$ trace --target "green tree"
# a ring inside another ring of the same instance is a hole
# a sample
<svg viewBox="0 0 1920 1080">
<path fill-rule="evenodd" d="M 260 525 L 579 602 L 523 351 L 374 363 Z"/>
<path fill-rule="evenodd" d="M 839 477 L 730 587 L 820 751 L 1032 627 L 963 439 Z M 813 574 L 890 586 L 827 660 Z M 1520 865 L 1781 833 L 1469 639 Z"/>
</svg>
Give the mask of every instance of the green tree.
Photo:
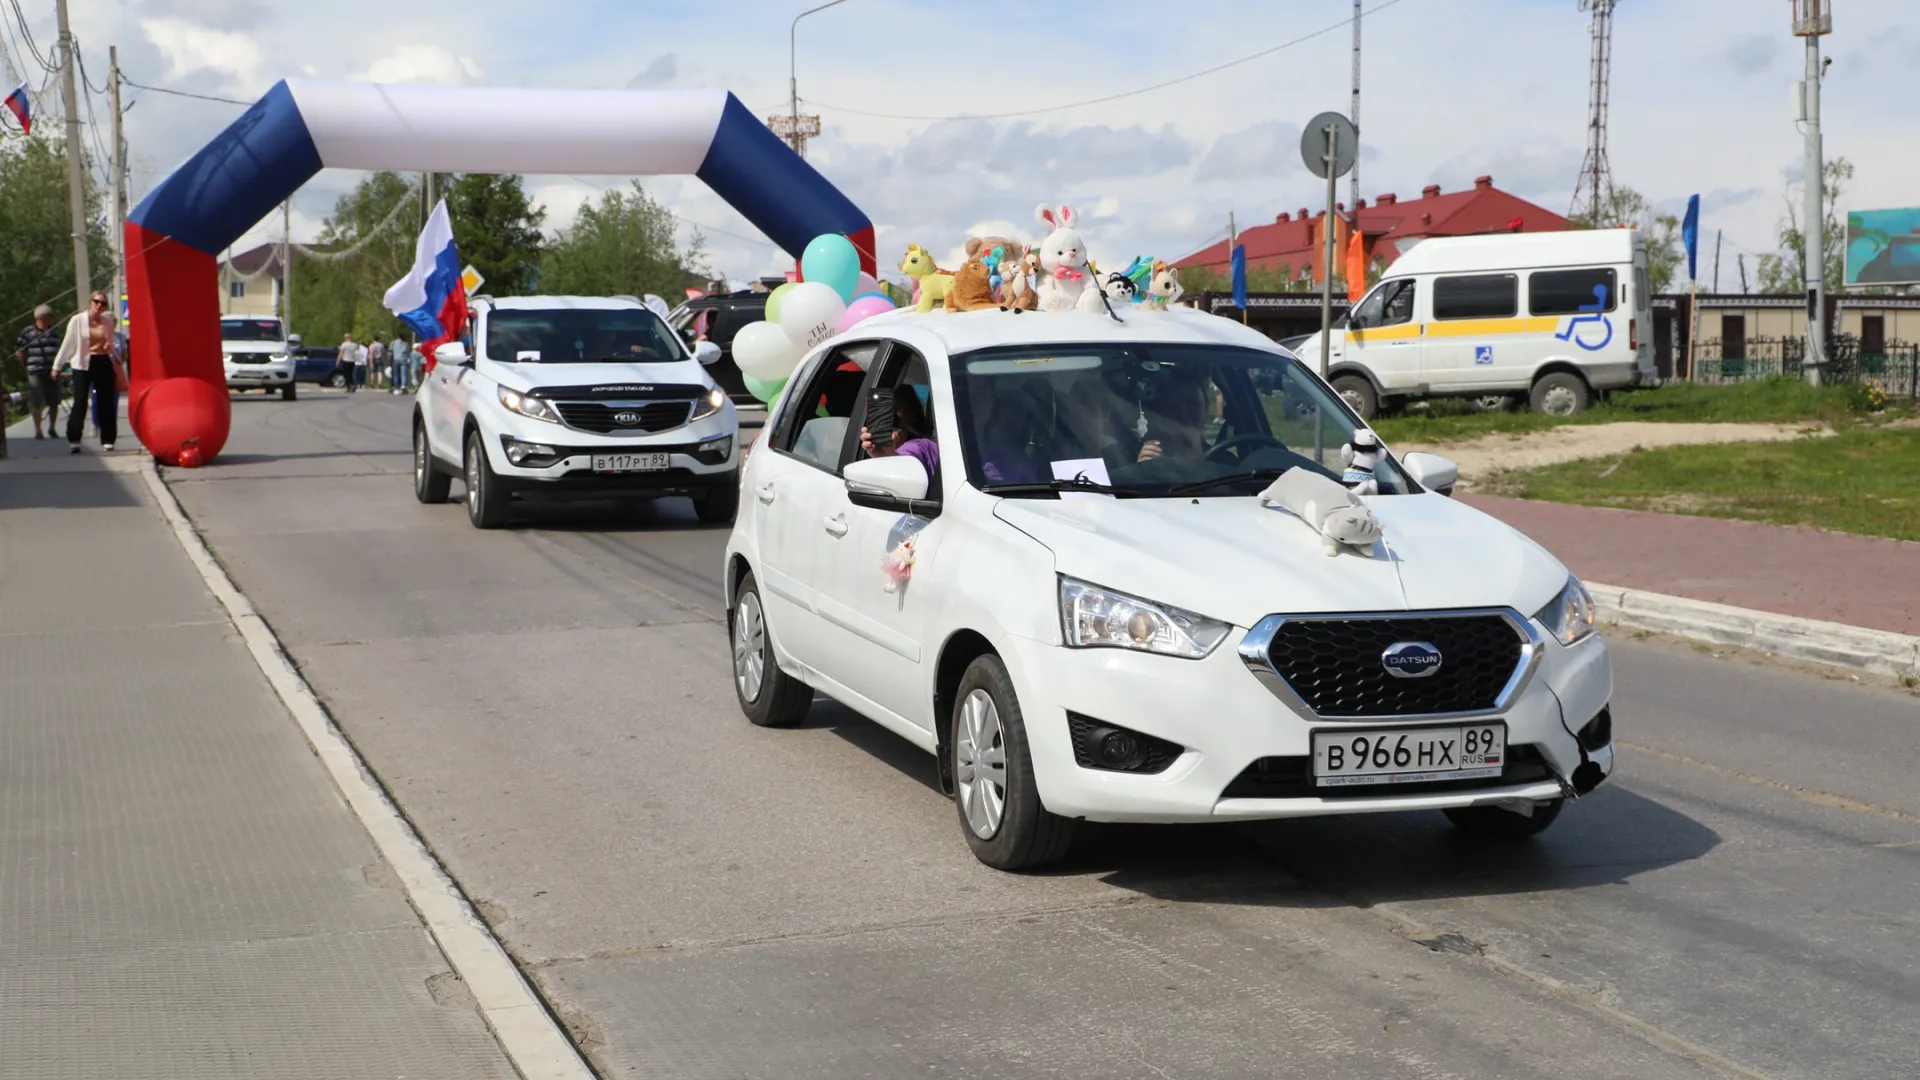
<svg viewBox="0 0 1920 1080">
<path fill-rule="evenodd" d="M 9 393 L 24 388 L 25 374 L 13 357 L 15 336 L 31 321 L 33 307 L 45 302 L 56 310 L 56 325 L 62 325 L 80 307 L 75 296 L 67 169 L 63 141 L 37 136 L 0 141 L 0 321 L 0 379 Z M 91 184 L 91 173 L 88 169 L 89 264 L 94 288 L 109 287 L 114 271 L 103 200 Z"/>
<path fill-rule="evenodd" d="M 675 241 L 675 219 L 671 212 L 652 199 L 636 181 L 629 190 L 605 191 L 597 202 L 583 200 L 573 226 L 560 231 L 545 248 L 539 285 L 545 293 L 589 296 L 658 294 L 673 299 L 684 286 L 690 263 L 704 258 L 702 250 L 679 251 Z"/>
<path fill-rule="evenodd" d="M 1602 203 L 1585 214 L 1570 219 L 1571 227 L 1585 229 L 1636 228 L 1642 232 L 1648 256 L 1650 285 L 1655 293 L 1665 292 L 1674 287 L 1685 258 L 1680 216 L 1656 214 L 1648 200 L 1634 189 L 1622 186 L 1612 189 Z"/>
<path fill-rule="evenodd" d="M 1756 279 L 1762 292 L 1799 294 L 1805 291 L 1804 239 L 1797 216 L 1804 199 L 1804 184 L 1796 181 L 1787 184 L 1783 194 L 1787 212 L 1778 225 L 1778 253 L 1760 255 Z M 1823 274 L 1826 291 L 1837 292 L 1844 288 L 1846 222 L 1838 208 L 1842 194 L 1855 173 L 1855 167 L 1843 156 L 1824 163 L 1825 205 L 1823 229 Z"/>
<path fill-rule="evenodd" d="M 352 191 L 337 200 L 333 213 L 325 219 L 314 247 L 323 254 L 316 258 L 294 253 L 290 328 L 312 345 L 330 345 L 352 332 L 358 340 L 404 332 L 401 324 L 381 304 L 386 290 L 409 271 L 421 222 L 419 190 L 411 180 L 395 172 L 376 172 L 363 177 Z"/>
<path fill-rule="evenodd" d="M 523 178 L 517 175 L 472 173 L 454 177 L 444 190 L 459 255 L 485 278 L 484 291 L 497 296 L 523 295 L 533 291 L 539 274 L 544 239 L 540 230 L 545 218 L 545 208 L 532 204 L 525 190 Z"/>
<path fill-rule="evenodd" d="M 1247 272 L 1247 288 L 1250 293 L 1271 292 L 1311 292 L 1316 290 L 1316 286 L 1290 265 L 1284 263 L 1274 267 L 1249 266 Z M 1185 292 L 1191 294 L 1206 292 L 1232 293 L 1231 273 L 1206 267 L 1189 267 L 1180 269 L 1180 281 Z"/>
</svg>

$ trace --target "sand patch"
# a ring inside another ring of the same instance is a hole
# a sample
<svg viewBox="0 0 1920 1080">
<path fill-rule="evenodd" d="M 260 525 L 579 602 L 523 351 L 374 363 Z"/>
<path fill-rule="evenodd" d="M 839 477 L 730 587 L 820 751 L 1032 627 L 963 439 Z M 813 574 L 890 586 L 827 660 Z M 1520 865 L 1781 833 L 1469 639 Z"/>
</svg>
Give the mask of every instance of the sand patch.
<svg viewBox="0 0 1920 1080">
<path fill-rule="evenodd" d="M 1671 423 L 1632 421 L 1593 425 L 1567 425 L 1525 434 L 1497 433 L 1445 444 L 1397 443 L 1390 446 L 1396 455 L 1417 451 L 1432 453 L 1454 460 L 1460 467 L 1460 490 L 1473 490 L 1476 481 L 1483 483 L 1500 471 L 1534 468 L 1569 461 L 1625 455 L 1636 450 L 1680 446 L 1730 443 L 1787 441 L 1799 438 L 1832 436 L 1833 432 L 1826 424 L 1710 423 Z"/>
</svg>

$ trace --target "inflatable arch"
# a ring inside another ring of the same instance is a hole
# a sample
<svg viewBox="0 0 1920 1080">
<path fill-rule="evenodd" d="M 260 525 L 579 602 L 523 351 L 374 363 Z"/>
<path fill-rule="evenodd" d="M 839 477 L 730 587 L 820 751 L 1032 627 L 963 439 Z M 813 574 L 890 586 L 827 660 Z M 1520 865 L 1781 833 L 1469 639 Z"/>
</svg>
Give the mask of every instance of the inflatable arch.
<svg viewBox="0 0 1920 1080">
<path fill-rule="evenodd" d="M 539 90 L 368 84 L 292 79 L 277 84 L 235 122 L 153 190 L 131 213 L 125 226 L 130 327 L 133 331 L 131 423 L 144 445 L 161 461 L 179 465 L 182 447 L 195 446 L 200 461 L 212 461 L 229 435 L 230 409 L 219 344 L 218 254 L 325 167 L 373 170 L 697 176 L 796 260 L 814 236 L 845 233 L 860 252 L 865 270 L 874 274 L 873 227 L 866 216 L 727 91 Z"/>
</svg>

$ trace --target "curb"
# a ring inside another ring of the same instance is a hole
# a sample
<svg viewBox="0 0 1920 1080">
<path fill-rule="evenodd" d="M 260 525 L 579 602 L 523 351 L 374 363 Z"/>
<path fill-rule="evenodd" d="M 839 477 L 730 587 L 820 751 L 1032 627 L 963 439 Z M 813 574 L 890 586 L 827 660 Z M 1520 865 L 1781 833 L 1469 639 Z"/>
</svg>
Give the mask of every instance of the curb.
<svg viewBox="0 0 1920 1080">
<path fill-rule="evenodd" d="M 493 934 L 389 798 L 355 750 L 331 720 L 270 629 L 211 554 L 149 456 L 141 473 L 183 549 L 242 637 L 260 669 L 382 855 L 394 869 L 413 907 L 451 966 L 470 990 L 482 1017 L 519 1074 L 527 1080 L 594 1080 L 594 1075 Z"/>
<path fill-rule="evenodd" d="M 1747 647 L 1773 654 L 1893 676 L 1920 678 L 1920 637 L 1743 608 L 1634 589 L 1587 582 L 1600 619 L 1626 627 L 1669 633 L 1726 645 Z"/>
</svg>

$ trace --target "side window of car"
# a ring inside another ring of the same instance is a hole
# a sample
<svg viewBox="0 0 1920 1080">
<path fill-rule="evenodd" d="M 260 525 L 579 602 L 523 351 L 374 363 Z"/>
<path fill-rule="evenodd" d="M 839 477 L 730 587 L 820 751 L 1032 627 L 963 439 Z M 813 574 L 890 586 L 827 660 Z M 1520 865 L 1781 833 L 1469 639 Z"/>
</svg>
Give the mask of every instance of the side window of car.
<svg viewBox="0 0 1920 1080">
<path fill-rule="evenodd" d="M 1569 315 L 1584 312 L 1615 310 L 1618 302 L 1617 275 L 1610 266 L 1579 269 L 1535 272 L 1529 277 L 1529 310 L 1532 315 Z"/>
<path fill-rule="evenodd" d="M 926 362 L 916 351 L 895 342 L 888 351 L 872 384 L 861 396 L 859 411 L 853 422 L 856 431 L 866 425 L 875 391 L 886 391 L 892 400 L 893 432 L 871 431 L 875 445 L 890 443 L 897 433 L 899 445 L 923 440 L 938 446 L 937 428 L 932 405 L 930 376 Z M 938 449 L 930 452 L 922 445 L 909 450 L 932 469 L 938 466 Z M 857 437 L 850 441 L 842 465 L 866 456 Z"/>
<path fill-rule="evenodd" d="M 707 334 L 708 340 L 723 347 L 728 346 L 741 328 L 747 324 L 762 319 L 764 309 L 730 305 L 711 310 Z"/>
<path fill-rule="evenodd" d="M 1417 289 L 1417 283 L 1413 280 L 1409 279 L 1390 284 L 1383 292 L 1384 302 L 1379 325 L 1384 326 L 1406 323 L 1412 320 Z"/>
<path fill-rule="evenodd" d="M 869 367 L 880 346 L 876 341 L 846 344 L 830 351 L 807 376 L 803 385 L 798 377 L 783 394 L 781 426 L 775 437 L 774 448 L 828 471 L 838 473 L 851 431 L 856 431 L 855 414 L 863 405 L 861 390 Z"/>
</svg>

